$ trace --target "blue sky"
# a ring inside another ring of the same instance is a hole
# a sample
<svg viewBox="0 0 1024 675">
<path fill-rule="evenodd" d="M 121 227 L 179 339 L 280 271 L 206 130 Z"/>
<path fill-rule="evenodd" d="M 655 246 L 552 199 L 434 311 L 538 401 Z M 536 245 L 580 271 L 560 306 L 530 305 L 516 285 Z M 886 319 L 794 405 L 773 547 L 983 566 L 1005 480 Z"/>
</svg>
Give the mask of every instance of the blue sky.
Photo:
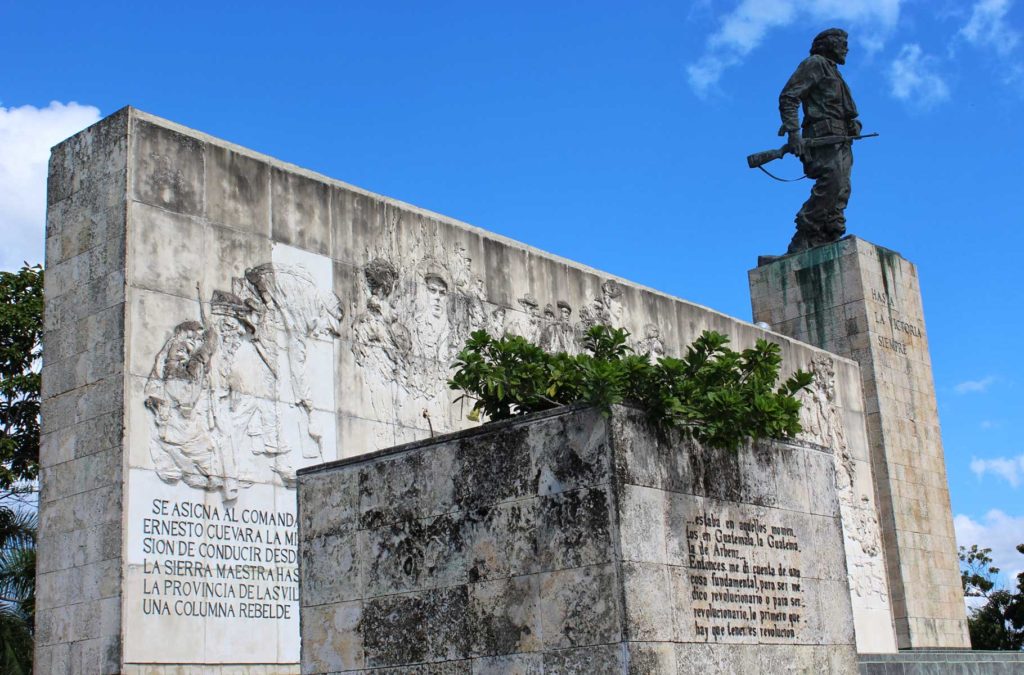
<svg viewBox="0 0 1024 675">
<path fill-rule="evenodd" d="M 750 319 L 746 273 L 760 254 L 783 252 L 793 230 L 792 218 L 810 185 L 776 183 L 745 167 L 746 154 L 778 145 L 777 93 L 819 30 L 836 24 L 851 31 L 851 50 L 844 73 L 858 103 L 865 129 L 882 135 L 857 145 L 848 231 L 898 251 L 919 266 L 954 510 L 962 542 L 992 546 L 1006 570 L 1024 567 L 1011 545 L 1024 541 L 1024 450 L 1017 427 L 1024 419 L 1024 304 L 1018 292 L 1024 237 L 1024 67 L 1024 0 L 736 0 L 648 3 L 490 3 L 468 2 L 281 3 L 29 3 L 0 0 L 0 221 L 6 243 L 0 261 L 5 270 L 40 258 L 47 147 L 95 120 L 127 104 L 363 187 L 437 211 L 742 318 Z M 782 175 L 799 176 L 799 164 L 789 158 L 772 166 Z"/>
</svg>

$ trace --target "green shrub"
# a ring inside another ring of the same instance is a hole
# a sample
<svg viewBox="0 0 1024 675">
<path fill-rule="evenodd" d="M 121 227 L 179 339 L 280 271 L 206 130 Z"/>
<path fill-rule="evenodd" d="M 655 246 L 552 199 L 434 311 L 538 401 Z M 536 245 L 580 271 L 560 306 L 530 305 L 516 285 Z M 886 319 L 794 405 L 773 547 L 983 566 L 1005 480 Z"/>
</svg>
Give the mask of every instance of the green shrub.
<svg viewBox="0 0 1024 675">
<path fill-rule="evenodd" d="M 674 429 L 712 446 L 734 450 L 748 440 L 791 437 L 800 432 L 798 392 L 810 385 L 813 374 L 799 370 L 777 387 L 781 358 L 779 346 L 760 338 L 754 347 L 737 353 L 727 347 L 728 337 L 708 330 L 693 342 L 682 359 L 664 357 L 653 364 L 647 354 L 637 354 L 627 344 L 628 332 L 600 325 L 592 327 L 584 338 L 585 353 L 573 356 L 563 352 L 551 354 L 520 336 L 493 337 L 483 330 L 474 332 L 458 356 L 449 387 L 465 392 L 458 398 L 475 401 L 469 418 L 495 421 L 573 403 L 589 403 L 607 411 L 612 404 L 627 403 L 644 410 L 650 423 L 662 432 Z"/>
</svg>

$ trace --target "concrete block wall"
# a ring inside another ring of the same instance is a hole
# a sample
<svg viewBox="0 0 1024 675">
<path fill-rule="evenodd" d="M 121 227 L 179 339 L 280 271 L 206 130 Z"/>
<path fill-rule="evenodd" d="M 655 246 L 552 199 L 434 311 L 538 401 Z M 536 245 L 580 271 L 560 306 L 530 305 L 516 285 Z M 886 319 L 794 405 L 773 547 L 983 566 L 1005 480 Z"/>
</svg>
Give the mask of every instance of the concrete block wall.
<svg viewBox="0 0 1024 675">
<path fill-rule="evenodd" d="M 119 673 L 121 665 L 122 455 L 123 441 L 126 205 L 129 111 L 122 110 L 55 148 L 50 161 L 46 239 L 45 296 L 42 381 L 42 421 L 37 585 L 35 670 L 39 673 Z"/>
<path fill-rule="evenodd" d="M 855 672 L 854 630 L 837 493 L 831 480 L 811 485 L 804 477 L 833 471 L 829 449 L 791 445 L 764 445 L 733 452 L 712 450 L 681 439 L 658 439 L 635 409 L 614 408 L 609 418 L 594 409 L 565 408 L 302 470 L 299 491 L 303 673 L 354 672 L 416 672 L 486 673 L 523 672 L 681 673 L 698 672 Z"/>
</svg>

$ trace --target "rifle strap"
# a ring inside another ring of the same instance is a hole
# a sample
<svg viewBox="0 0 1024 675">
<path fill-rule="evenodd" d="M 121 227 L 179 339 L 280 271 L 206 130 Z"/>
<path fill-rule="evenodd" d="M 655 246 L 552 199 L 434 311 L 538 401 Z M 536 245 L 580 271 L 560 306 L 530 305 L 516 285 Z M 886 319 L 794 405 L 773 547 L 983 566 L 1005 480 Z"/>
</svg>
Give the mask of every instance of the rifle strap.
<svg viewBox="0 0 1024 675">
<path fill-rule="evenodd" d="M 793 179 L 786 179 L 776 176 L 770 172 L 762 166 L 758 166 L 758 168 L 771 178 L 780 182 L 795 182 L 801 180 L 808 178 L 806 175 Z"/>
</svg>

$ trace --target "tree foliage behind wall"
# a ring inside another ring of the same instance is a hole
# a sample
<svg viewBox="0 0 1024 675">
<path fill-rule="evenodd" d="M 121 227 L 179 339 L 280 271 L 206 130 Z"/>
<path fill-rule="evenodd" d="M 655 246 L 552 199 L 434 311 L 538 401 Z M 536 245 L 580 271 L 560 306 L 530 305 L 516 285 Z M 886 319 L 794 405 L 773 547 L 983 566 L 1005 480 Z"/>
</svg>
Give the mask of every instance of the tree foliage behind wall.
<svg viewBox="0 0 1024 675">
<path fill-rule="evenodd" d="M 43 318 L 43 272 L 40 266 L 26 266 L 16 272 L 0 272 L 0 672 L 12 675 L 31 674 L 34 621 L 36 515 L 32 506 L 23 504 L 18 498 L 34 491 L 34 481 L 38 475 L 41 341 Z"/>
<path fill-rule="evenodd" d="M 35 565 L 36 516 L 32 511 L 0 507 L 0 673 L 18 675 L 31 673 L 34 625 L 35 595 Z"/>
<path fill-rule="evenodd" d="M 628 332 L 600 325 L 592 327 L 584 338 L 585 354 L 549 353 L 520 336 L 491 337 L 486 331 L 474 331 L 457 359 L 449 386 L 475 402 L 472 413 L 496 420 L 573 403 L 586 403 L 606 409 L 616 403 L 630 403 L 644 410 L 650 423 L 660 430 L 678 429 L 698 440 L 716 447 L 733 449 L 750 440 L 791 437 L 802 431 L 799 422 L 800 401 L 794 396 L 812 382 L 812 374 L 798 370 L 784 382 L 778 383 L 781 358 L 779 345 L 759 339 L 754 347 L 740 352 L 729 349 L 727 336 L 707 330 L 690 345 L 682 359 L 663 357 L 652 363 L 650 355 L 636 353 L 627 344 Z"/>
<path fill-rule="evenodd" d="M 0 490 L 10 489 L 16 482 L 35 479 L 38 470 L 40 387 L 39 360 L 41 356 L 42 319 L 43 315 L 43 270 L 38 266 L 26 266 L 17 272 L 0 272 Z"/>
</svg>

